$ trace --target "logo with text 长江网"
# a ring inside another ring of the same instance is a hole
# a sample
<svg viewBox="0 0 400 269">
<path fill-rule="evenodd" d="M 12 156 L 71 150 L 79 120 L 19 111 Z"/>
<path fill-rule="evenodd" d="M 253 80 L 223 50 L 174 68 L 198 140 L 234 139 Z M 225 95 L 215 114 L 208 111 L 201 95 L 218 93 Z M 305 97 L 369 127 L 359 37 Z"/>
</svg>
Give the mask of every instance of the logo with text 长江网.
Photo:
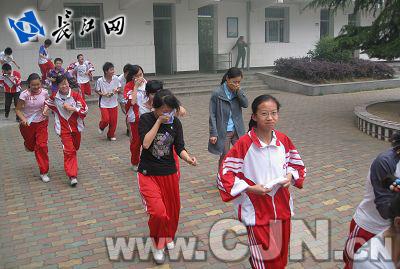
<svg viewBox="0 0 400 269">
<path fill-rule="evenodd" d="M 15 32 L 21 44 L 25 43 L 32 40 L 32 39 L 36 39 L 38 35 L 40 35 L 44 37 L 45 35 L 44 27 L 40 24 L 33 11 L 26 11 L 28 12 L 24 12 L 24 14 L 21 18 L 17 19 L 8 18 L 9 25 L 11 29 Z"/>
</svg>

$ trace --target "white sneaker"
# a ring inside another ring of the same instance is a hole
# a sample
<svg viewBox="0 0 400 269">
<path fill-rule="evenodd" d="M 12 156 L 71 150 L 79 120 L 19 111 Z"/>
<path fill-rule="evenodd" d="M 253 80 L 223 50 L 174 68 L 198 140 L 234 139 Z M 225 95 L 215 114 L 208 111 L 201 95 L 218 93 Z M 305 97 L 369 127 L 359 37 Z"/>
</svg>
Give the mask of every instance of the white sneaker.
<svg viewBox="0 0 400 269">
<path fill-rule="evenodd" d="M 165 254 L 163 249 L 153 249 L 153 257 L 156 263 L 159 264 L 163 264 L 165 261 Z"/>
<path fill-rule="evenodd" d="M 112 137 L 108 140 L 112 141 L 116 141 L 117 140 L 116 137 Z"/>
<path fill-rule="evenodd" d="M 50 181 L 50 179 L 47 174 L 41 174 L 40 177 L 42 181 L 46 183 Z"/>
<path fill-rule="evenodd" d="M 167 245 L 166 245 L 168 250 L 171 250 L 175 248 L 175 246 L 174 241 L 170 241 L 172 242 L 167 243 Z"/>
<path fill-rule="evenodd" d="M 77 178 L 73 177 L 72 179 L 71 177 L 70 185 L 71 187 L 75 187 L 77 184 L 78 183 Z"/>
<path fill-rule="evenodd" d="M 136 165 L 132 165 L 132 170 L 136 172 L 138 171 L 138 166 Z"/>
<path fill-rule="evenodd" d="M 98 132 L 101 136 L 104 132 L 105 131 L 99 128 L 98 127 Z"/>
</svg>

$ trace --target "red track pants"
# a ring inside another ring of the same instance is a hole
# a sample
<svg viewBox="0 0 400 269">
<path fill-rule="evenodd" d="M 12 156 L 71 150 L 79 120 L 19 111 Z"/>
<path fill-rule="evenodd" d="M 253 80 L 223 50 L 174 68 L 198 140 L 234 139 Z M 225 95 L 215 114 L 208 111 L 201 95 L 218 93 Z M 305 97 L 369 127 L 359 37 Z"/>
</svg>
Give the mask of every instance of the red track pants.
<svg viewBox="0 0 400 269">
<path fill-rule="evenodd" d="M 47 62 L 43 64 L 39 64 L 39 67 L 42 74 L 42 82 L 43 82 L 47 79 L 47 75 L 50 70 L 53 69 L 54 69 L 54 63 L 53 65 L 52 61 L 47 61 Z"/>
<path fill-rule="evenodd" d="M 163 249 L 167 243 L 173 241 L 177 230 L 179 220 L 180 204 L 179 182 L 179 178 L 177 173 L 165 176 L 158 176 L 144 175 L 138 172 L 138 180 L 139 190 L 141 194 L 143 203 L 147 212 L 149 215 L 149 219 L 148 223 L 150 231 L 150 237 L 152 237 L 154 244 L 157 249 Z"/>
<path fill-rule="evenodd" d="M 349 269 L 353 268 L 353 261 L 354 255 L 363 244 L 367 242 L 373 237 L 376 235 L 374 234 L 369 232 L 358 226 L 356 222 L 355 222 L 353 218 L 350 225 L 350 229 L 349 236 L 346 242 L 344 251 L 343 252 L 343 257 L 345 264 L 345 265 L 344 269 Z"/>
<path fill-rule="evenodd" d="M 61 141 L 63 146 L 64 160 L 64 168 L 66 173 L 69 178 L 73 177 L 77 177 L 78 172 L 78 168 L 77 151 L 79 150 L 81 139 L 81 133 L 77 132 L 72 132 L 74 133 L 62 133 L 60 137 L 61 137 Z"/>
<path fill-rule="evenodd" d="M 32 122 L 30 126 L 26 126 L 20 125 L 20 132 L 24 140 L 24 144 L 26 148 L 30 151 L 34 151 L 37 163 L 38 163 L 40 174 L 44 174 L 48 173 L 49 169 L 48 145 L 48 129 L 47 131 L 48 124 L 48 120 L 44 120 L 44 121 L 36 123 Z"/>
<path fill-rule="evenodd" d="M 90 97 L 91 93 L 91 89 L 90 82 L 85 83 L 79 84 L 79 85 L 83 99 L 85 99 L 85 95 L 89 95 Z"/>
<path fill-rule="evenodd" d="M 262 269 L 266 268 L 283 269 L 286 267 L 288 260 L 288 253 L 291 228 L 291 223 L 290 219 L 281 221 L 279 220 L 275 222 L 273 221 L 268 225 L 247 226 L 248 238 L 249 245 L 251 256 L 249 260 L 252 268 Z"/>
<path fill-rule="evenodd" d="M 136 121 L 132 123 L 128 123 L 130 124 L 131 135 L 130 144 L 131 160 L 131 164 L 137 166 L 139 163 L 141 148 L 141 143 L 138 130 L 138 121 Z"/>
<path fill-rule="evenodd" d="M 117 106 L 113 108 L 100 108 L 101 114 L 101 120 L 99 124 L 99 129 L 104 130 L 108 125 L 109 127 L 107 134 L 107 137 L 110 138 L 115 137 L 115 132 L 117 127 L 118 115 L 118 106 Z"/>
</svg>

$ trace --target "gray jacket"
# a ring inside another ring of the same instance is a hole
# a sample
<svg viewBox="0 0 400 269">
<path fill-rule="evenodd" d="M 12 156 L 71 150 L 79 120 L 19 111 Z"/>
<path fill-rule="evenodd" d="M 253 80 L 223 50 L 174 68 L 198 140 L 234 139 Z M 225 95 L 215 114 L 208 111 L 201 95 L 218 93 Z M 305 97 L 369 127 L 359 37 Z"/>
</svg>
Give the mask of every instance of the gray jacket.
<svg viewBox="0 0 400 269">
<path fill-rule="evenodd" d="M 245 134 L 245 129 L 242 114 L 242 107 L 247 109 L 248 105 L 248 101 L 242 89 L 239 90 L 237 94 L 234 94 L 233 99 L 229 100 L 224 91 L 223 85 L 221 85 L 212 93 L 209 106 L 209 131 L 210 137 L 217 137 L 217 141 L 216 144 L 211 144 L 209 141 L 208 148 L 209 152 L 220 156 L 223 152 L 226 133 L 230 112 L 232 112 L 232 119 L 234 123 L 236 131 L 239 137 Z"/>
</svg>

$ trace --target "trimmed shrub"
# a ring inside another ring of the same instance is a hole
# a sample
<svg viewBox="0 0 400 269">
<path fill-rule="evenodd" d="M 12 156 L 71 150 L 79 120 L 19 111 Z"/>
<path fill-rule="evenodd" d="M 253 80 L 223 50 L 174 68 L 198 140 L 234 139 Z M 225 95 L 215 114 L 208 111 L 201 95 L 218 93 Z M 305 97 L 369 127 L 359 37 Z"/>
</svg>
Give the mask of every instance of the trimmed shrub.
<svg viewBox="0 0 400 269">
<path fill-rule="evenodd" d="M 389 66 L 383 63 L 369 61 L 367 60 L 354 60 L 346 63 L 344 62 L 332 62 L 320 60 L 314 60 L 305 56 L 304 58 L 279 58 L 274 63 L 275 65 L 273 71 L 274 74 L 285 77 L 315 83 L 322 83 L 333 80 L 342 81 L 348 81 L 354 78 L 365 78 L 384 79 L 393 78 L 394 70 Z"/>
<path fill-rule="evenodd" d="M 315 49 L 308 52 L 309 57 L 315 60 L 324 60 L 332 62 L 350 62 L 353 58 L 353 50 L 344 49 L 339 46 L 339 42 L 334 38 L 330 37 L 324 37 L 319 40 L 315 46 Z"/>
</svg>

